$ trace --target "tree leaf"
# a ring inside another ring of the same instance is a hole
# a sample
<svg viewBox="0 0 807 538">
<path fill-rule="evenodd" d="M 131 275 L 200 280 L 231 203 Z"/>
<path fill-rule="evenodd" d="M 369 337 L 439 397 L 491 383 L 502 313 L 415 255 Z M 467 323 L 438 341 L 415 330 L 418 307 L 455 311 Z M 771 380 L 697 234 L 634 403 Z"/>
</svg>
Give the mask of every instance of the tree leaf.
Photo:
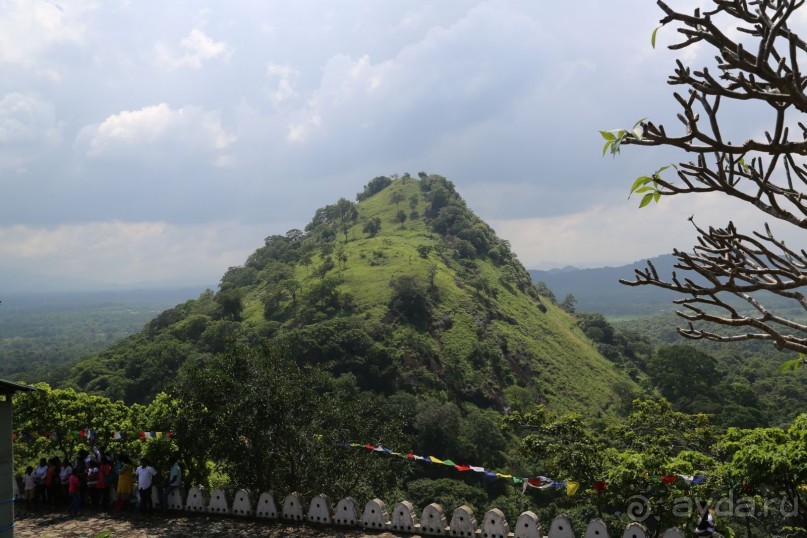
<svg viewBox="0 0 807 538">
<path fill-rule="evenodd" d="M 639 208 L 642 208 L 646 206 L 653 200 L 654 194 L 652 193 L 648 193 L 646 194 L 645 194 L 640 203 Z"/>
<path fill-rule="evenodd" d="M 647 176 L 639 176 L 634 182 L 630 189 L 630 192 L 634 192 L 640 187 L 651 181 L 651 178 Z"/>
<path fill-rule="evenodd" d="M 614 141 L 618 138 L 617 137 L 613 132 L 609 131 L 599 131 L 599 132 L 604 139 L 610 141 Z"/>
<path fill-rule="evenodd" d="M 651 35 L 651 45 L 655 50 L 656 38 L 658 30 L 664 25 L 660 25 L 654 29 Z"/>
</svg>

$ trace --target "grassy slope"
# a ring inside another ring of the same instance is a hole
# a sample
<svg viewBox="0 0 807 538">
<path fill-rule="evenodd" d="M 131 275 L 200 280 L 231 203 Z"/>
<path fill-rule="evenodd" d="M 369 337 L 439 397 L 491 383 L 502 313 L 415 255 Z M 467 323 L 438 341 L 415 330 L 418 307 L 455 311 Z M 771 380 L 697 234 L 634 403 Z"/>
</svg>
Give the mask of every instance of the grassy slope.
<svg viewBox="0 0 807 538">
<path fill-rule="evenodd" d="M 531 378 L 535 383 L 537 399 L 560 411 L 574 411 L 586 414 L 613 416 L 619 397 L 614 387 L 633 383 L 597 352 L 577 328 L 573 318 L 546 300 L 546 313 L 540 311 L 535 300 L 517 289 L 506 287 L 500 280 L 500 269 L 490 260 L 476 260 L 480 274 L 497 293 L 494 298 L 488 298 L 490 308 L 506 319 L 486 319 L 490 316 L 480 305 L 481 298 L 476 290 L 461 282 L 456 271 L 445 263 L 435 248 L 442 243 L 439 237 L 428 230 L 422 218 L 407 221 L 402 225 L 393 220 L 399 208 L 410 214 L 409 198 L 416 193 L 419 197 L 418 214 L 423 215 L 425 204 L 416 181 L 398 180 L 389 187 L 359 204 L 359 220 L 349 231 L 347 243 L 340 232 L 335 249 L 343 248 L 348 260 L 334 269 L 342 278 L 341 291 L 350 292 L 364 318 L 379 323 L 388 313 L 387 305 L 391 297 L 390 279 L 399 275 L 417 275 L 426 282 L 430 268 L 436 266 L 435 283 L 439 291 L 439 301 L 432 318 L 452 320 L 449 329 L 433 332 L 444 365 L 451 363 L 462 372 L 467 383 L 496 390 L 489 367 L 474 368 L 468 360 L 481 331 L 506 343 L 511 355 L 509 367 L 523 383 Z M 259 285 L 246 296 L 245 321 L 258 325 L 263 322 L 263 310 Z M 296 278 L 301 284 L 301 296 L 317 281 L 311 269 L 299 265 L 296 269 Z M 363 222 L 377 216 L 383 222 L 380 232 L 373 238 L 362 232 Z M 417 251 L 419 244 L 433 247 L 427 258 L 422 258 Z M 406 196 L 397 208 L 390 198 L 397 190 Z M 321 264 L 322 256 L 316 255 L 311 268 Z"/>
</svg>

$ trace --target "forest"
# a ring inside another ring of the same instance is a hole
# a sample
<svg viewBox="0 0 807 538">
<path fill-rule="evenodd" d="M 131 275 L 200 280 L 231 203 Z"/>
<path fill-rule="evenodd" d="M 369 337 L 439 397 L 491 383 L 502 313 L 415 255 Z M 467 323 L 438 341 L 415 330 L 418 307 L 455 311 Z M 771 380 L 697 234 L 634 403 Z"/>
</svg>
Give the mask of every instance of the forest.
<svg viewBox="0 0 807 538">
<path fill-rule="evenodd" d="M 228 269 L 217 287 L 159 313 L 139 330 L 102 350 L 63 365 L 64 379 L 35 385 L 43 390 L 15 397 L 15 459 L 18 470 L 45 455 L 71 456 L 92 443 L 109 452 L 149 457 L 164 469 L 170 455 L 178 454 L 186 469 L 185 484 L 315 494 L 323 491 L 336 498 L 411 500 L 420 508 L 437 501 L 449 511 L 465 503 L 479 512 L 497 506 L 512 520 L 523 510 L 534 510 L 545 524 L 562 512 L 579 525 L 600 516 L 615 530 L 637 516 L 625 508 L 640 494 L 648 527 L 693 526 L 693 515 L 675 510 L 676 499 L 689 498 L 729 499 L 739 509 L 718 520 L 721 534 L 807 529 L 800 505 L 807 474 L 804 369 L 779 370 L 792 354 L 770 355 L 766 348 L 692 345 L 678 338 L 665 318 L 612 323 L 602 314 L 576 311 L 573 301 L 559 301 L 548 287 L 534 284 L 507 244 L 470 210 L 447 178 L 424 173 L 372 179 L 352 202 L 344 198 L 317 211 L 305 229 L 271 236 L 240 266 Z M 496 471 L 496 477 L 416 462 L 361 448 L 370 445 Z M 548 487 L 554 482 L 578 485 L 573 489 Z M 162 434 L 140 438 L 138 431 Z"/>
</svg>

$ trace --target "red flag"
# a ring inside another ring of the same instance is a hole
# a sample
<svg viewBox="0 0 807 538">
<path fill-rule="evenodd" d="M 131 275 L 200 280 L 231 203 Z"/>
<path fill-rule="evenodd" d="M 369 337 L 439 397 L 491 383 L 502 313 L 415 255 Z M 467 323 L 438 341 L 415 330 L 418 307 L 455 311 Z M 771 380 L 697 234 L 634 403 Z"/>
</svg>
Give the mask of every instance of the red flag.
<svg viewBox="0 0 807 538">
<path fill-rule="evenodd" d="M 666 485 L 670 485 L 678 480 L 678 476 L 672 475 L 666 475 L 660 477 L 661 481 Z"/>
<path fill-rule="evenodd" d="M 462 472 L 466 471 L 470 471 L 470 466 L 464 465 L 455 465 L 455 467 L 458 471 Z"/>
<path fill-rule="evenodd" d="M 595 481 L 594 486 L 595 493 L 596 492 L 601 492 L 606 490 L 607 488 L 607 483 L 603 481 Z"/>
</svg>

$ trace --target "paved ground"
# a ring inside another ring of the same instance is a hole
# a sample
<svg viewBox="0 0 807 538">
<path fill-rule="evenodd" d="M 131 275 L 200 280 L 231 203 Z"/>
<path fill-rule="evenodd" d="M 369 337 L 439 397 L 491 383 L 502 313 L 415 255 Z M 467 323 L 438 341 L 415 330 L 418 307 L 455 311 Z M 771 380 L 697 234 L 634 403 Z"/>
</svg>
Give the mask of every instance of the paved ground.
<svg viewBox="0 0 807 538">
<path fill-rule="evenodd" d="M 65 513 L 21 509 L 17 508 L 14 538 L 158 538 L 169 537 L 174 538 L 223 537 L 245 538 L 260 537 L 283 538 L 398 538 L 399 535 L 388 533 L 368 534 L 361 531 L 332 527 L 290 525 L 284 522 L 237 518 L 233 517 L 174 513 L 168 516 L 156 514 L 142 515 L 135 512 L 118 512 L 110 513 L 88 509 L 78 516 L 70 517 Z"/>
</svg>

